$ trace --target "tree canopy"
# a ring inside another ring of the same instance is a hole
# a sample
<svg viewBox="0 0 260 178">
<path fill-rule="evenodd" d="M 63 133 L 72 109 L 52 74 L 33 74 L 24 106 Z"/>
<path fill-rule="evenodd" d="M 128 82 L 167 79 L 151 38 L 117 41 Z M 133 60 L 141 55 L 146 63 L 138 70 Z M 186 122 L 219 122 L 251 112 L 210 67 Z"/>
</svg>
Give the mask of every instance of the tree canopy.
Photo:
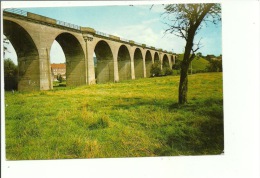
<svg viewBox="0 0 260 178">
<path fill-rule="evenodd" d="M 4 62 L 4 82 L 5 90 L 17 90 L 18 84 L 18 66 L 14 64 L 14 62 L 10 59 L 5 59 Z"/>
</svg>

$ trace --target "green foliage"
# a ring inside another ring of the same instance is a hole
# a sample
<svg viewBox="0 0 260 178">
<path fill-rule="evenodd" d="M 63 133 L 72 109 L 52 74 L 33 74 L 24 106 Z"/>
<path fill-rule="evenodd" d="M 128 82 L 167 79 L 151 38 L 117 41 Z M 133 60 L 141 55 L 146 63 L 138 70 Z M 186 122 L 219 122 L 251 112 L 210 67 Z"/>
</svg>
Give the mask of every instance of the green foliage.
<svg viewBox="0 0 260 178">
<path fill-rule="evenodd" d="M 220 154 L 223 150 L 224 145 L 223 126 L 223 102 L 222 73 L 190 75 L 189 80 L 190 84 L 189 91 L 190 102 L 185 105 L 172 104 L 172 101 L 177 101 L 177 97 L 179 77 L 175 76 L 152 78 L 146 78 L 118 83 L 111 83 L 78 87 L 73 89 L 65 88 L 56 88 L 51 91 L 17 92 L 13 94 L 7 91 L 5 93 L 5 103 L 6 155 L 8 160 L 84 158 L 163 156 Z"/>
<path fill-rule="evenodd" d="M 210 72 L 222 72 L 222 60 L 209 60 L 209 65 L 207 66 L 207 70 Z"/>
<path fill-rule="evenodd" d="M 166 68 L 163 68 L 162 74 L 166 76 L 169 75 L 173 75 L 173 70 L 168 67 L 164 67 Z"/>
<path fill-rule="evenodd" d="M 18 86 L 18 66 L 14 64 L 14 62 L 10 59 L 5 59 L 4 62 L 4 86 L 5 90 L 17 90 Z"/>
<path fill-rule="evenodd" d="M 172 70 L 173 72 L 174 77 L 175 76 L 180 74 L 180 70 Z"/>
<path fill-rule="evenodd" d="M 57 80 L 61 83 L 62 83 L 63 79 L 61 75 L 62 74 L 58 74 L 57 76 Z"/>
<path fill-rule="evenodd" d="M 157 76 L 155 77 L 160 76 L 162 75 L 161 64 L 158 62 L 156 62 L 152 64 L 150 71 L 151 76 L 153 77 Z"/>
<path fill-rule="evenodd" d="M 172 67 L 173 70 L 180 70 L 181 61 L 178 57 L 176 60 L 175 58 L 175 62 Z"/>
</svg>

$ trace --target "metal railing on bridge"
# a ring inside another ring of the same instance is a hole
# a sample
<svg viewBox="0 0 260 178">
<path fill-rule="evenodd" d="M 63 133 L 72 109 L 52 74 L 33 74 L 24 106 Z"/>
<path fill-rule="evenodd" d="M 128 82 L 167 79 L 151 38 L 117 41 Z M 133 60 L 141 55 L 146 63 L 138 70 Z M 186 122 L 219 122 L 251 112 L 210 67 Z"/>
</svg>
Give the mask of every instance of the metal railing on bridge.
<svg viewBox="0 0 260 178">
<path fill-rule="evenodd" d="M 12 8 L 6 8 L 8 9 L 4 9 L 4 11 L 12 13 L 19 15 L 21 15 L 27 17 L 28 17 L 28 12 L 20 9 Z M 56 24 L 59 25 L 75 29 L 80 30 L 80 26 L 73 24 L 65 22 L 58 20 L 56 20 Z"/>
<path fill-rule="evenodd" d="M 61 21 L 60 20 L 56 20 L 56 24 L 59 25 L 71 28 L 75 29 L 80 30 L 80 26 L 73 24 Z"/>
<path fill-rule="evenodd" d="M 27 12 L 20 9 L 12 8 L 8 8 L 3 10 L 6 12 L 8 12 L 20 15 L 25 16 L 27 16 Z"/>
<path fill-rule="evenodd" d="M 98 35 L 102 36 L 109 37 L 109 34 L 102 32 L 98 31 L 94 32 Z"/>
</svg>

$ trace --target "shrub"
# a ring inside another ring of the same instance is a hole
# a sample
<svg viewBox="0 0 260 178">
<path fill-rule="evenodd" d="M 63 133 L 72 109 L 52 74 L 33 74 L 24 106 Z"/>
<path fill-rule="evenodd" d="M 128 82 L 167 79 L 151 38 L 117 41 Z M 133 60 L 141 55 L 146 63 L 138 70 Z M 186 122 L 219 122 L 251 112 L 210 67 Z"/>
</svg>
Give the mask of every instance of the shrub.
<svg viewBox="0 0 260 178">
<path fill-rule="evenodd" d="M 222 72 L 222 60 L 209 60 L 210 63 L 209 64 L 207 67 L 207 70 L 210 72 Z"/>
<path fill-rule="evenodd" d="M 163 71 L 164 75 L 167 75 L 165 76 L 169 75 L 173 75 L 173 70 L 167 67 L 168 68 L 164 68 Z"/>
<path fill-rule="evenodd" d="M 177 59 L 176 59 L 174 64 L 172 65 L 172 69 L 176 70 L 180 70 L 181 66 L 180 68 L 181 62 L 181 60 Z"/>
<path fill-rule="evenodd" d="M 161 76 L 162 74 L 161 66 L 159 62 L 154 62 L 156 63 L 152 64 L 150 72 L 151 76 L 152 77 L 157 76 Z"/>
</svg>

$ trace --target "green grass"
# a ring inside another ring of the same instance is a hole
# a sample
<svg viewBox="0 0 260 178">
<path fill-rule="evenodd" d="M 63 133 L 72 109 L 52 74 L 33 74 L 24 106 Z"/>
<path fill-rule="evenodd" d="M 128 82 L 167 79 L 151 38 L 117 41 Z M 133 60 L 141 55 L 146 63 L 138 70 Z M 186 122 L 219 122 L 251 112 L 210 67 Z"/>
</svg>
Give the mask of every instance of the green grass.
<svg viewBox="0 0 260 178">
<path fill-rule="evenodd" d="M 53 87 L 66 87 L 66 81 L 58 82 L 60 81 L 53 81 Z"/>
<path fill-rule="evenodd" d="M 206 68 L 209 64 L 209 62 L 205 59 L 201 57 L 198 59 L 195 58 L 192 62 L 192 69 L 196 71 L 196 70 L 201 71 L 201 70 L 205 70 Z M 180 54 L 179 57 L 180 60 L 184 59 L 183 58 L 183 54 Z"/>
<path fill-rule="evenodd" d="M 72 88 L 57 88 L 51 91 L 27 92 L 5 93 L 6 119 L 6 155 L 8 160 L 47 159 L 72 158 L 136 157 L 191 155 L 206 155 L 219 154 L 224 150 L 223 127 L 223 106 L 222 73 L 211 73 L 209 74 L 197 74 L 189 76 L 189 104 L 182 106 L 177 105 L 179 77 L 173 76 L 141 79 L 115 83 L 102 84 Z"/>
</svg>

